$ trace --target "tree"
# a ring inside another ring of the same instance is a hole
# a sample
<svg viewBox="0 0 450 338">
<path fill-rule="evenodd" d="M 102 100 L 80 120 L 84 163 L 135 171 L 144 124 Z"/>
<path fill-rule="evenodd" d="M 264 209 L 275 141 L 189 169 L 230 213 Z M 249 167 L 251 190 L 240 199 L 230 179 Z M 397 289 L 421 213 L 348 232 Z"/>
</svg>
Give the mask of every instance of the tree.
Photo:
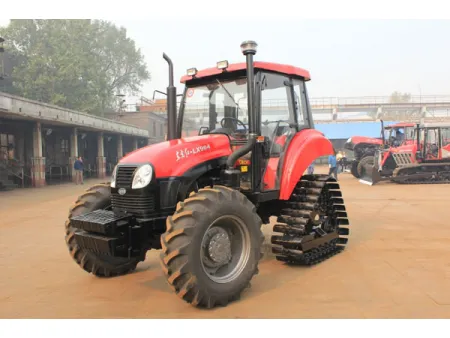
<svg viewBox="0 0 450 338">
<path fill-rule="evenodd" d="M 14 56 L 14 65 L 11 76 L 15 92 L 28 98 L 50 103 L 76 110 L 99 114 L 107 110 L 114 109 L 117 105 L 117 93 L 137 95 L 144 81 L 151 79 L 141 51 L 136 46 L 134 41 L 126 36 L 126 29 L 102 20 L 11 20 L 9 26 L 0 29 L 0 35 L 5 37 L 5 43 L 9 53 Z"/>
<path fill-rule="evenodd" d="M 406 103 L 411 101 L 411 94 L 409 93 L 402 93 L 395 91 L 390 95 L 390 99 L 389 102 L 392 103 Z"/>
</svg>

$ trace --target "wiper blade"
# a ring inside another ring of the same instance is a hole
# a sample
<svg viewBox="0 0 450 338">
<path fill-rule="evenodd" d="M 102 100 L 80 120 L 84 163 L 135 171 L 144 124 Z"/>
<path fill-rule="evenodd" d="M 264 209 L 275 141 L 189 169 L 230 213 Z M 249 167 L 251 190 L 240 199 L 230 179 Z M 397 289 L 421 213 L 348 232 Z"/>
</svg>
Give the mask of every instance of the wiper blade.
<svg viewBox="0 0 450 338">
<path fill-rule="evenodd" d="M 234 98 L 225 87 L 218 79 L 216 79 L 217 83 L 222 87 L 227 94 L 233 101 L 237 108 L 237 110 L 239 110 L 239 106 L 236 102 Z"/>
</svg>

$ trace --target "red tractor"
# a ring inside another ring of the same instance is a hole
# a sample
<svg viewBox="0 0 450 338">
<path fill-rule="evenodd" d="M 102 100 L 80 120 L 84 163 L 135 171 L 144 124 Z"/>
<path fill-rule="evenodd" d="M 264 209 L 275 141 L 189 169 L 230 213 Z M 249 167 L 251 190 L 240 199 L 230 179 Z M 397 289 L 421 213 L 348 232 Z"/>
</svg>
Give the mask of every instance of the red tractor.
<svg viewBox="0 0 450 338">
<path fill-rule="evenodd" d="M 366 184 L 373 185 L 381 181 L 392 181 L 397 183 L 420 184 L 425 184 L 450 183 L 450 123 L 424 123 L 422 124 L 417 124 L 414 130 L 414 139 L 406 144 L 377 151 L 371 161 L 363 166 L 363 174 L 360 182 Z"/>
<path fill-rule="evenodd" d="M 305 82 L 310 80 L 309 72 L 296 67 L 252 60 L 258 45 L 251 40 L 240 45 L 247 63 L 230 64 L 220 61 L 216 67 L 198 71 L 193 67 L 180 81 L 186 85 L 178 114 L 176 110 L 176 89 L 173 84 L 173 66 L 169 56 L 162 54 L 169 65 L 169 85 L 167 89 L 168 140 L 136 150 L 120 160 L 113 172 L 110 183 L 93 186 L 82 195 L 71 209 L 66 225 L 66 240 L 71 256 L 82 269 L 97 276 L 115 276 L 132 272 L 150 249 L 161 249 L 161 265 L 168 282 L 178 296 L 194 306 L 209 308 L 226 304 L 238 298 L 258 270 L 264 238 L 261 227 L 272 215 L 279 218 L 273 229 L 278 235 L 272 236 L 273 252 L 278 260 L 294 264 L 309 265 L 319 263 L 344 249 L 349 234 L 347 213 L 338 183 L 329 175 L 303 175 L 308 165 L 318 158 L 333 153 L 332 143 L 314 128 Z M 181 138 L 186 121 L 197 123 L 198 135 Z M 275 96 L 287 103 L 277 107 L 263 105 L 264 100 Z"/>
<path fill-rule="evenodd" d="M 351 170 L 352 175 L 357 178 L 361 178 L 362 168 L 369 159 L 364 159 L 367 157 L 374 156 L 375 152 L 380 146 L 387 145 L 393 147 L 395 147 L 413 142 L 415 123 L 402 123 L 404 122 L 386 126 L 381 130 L 382 136 L 381 138 L 374 138 L 362 136 L 353 136 L 348 139 L 344 146 L 347 149 L 353 151 L 354 155 L 354 160 L 352 161 Z M 385 139 L 387 133 L 387 142 Z"/>
</svg>

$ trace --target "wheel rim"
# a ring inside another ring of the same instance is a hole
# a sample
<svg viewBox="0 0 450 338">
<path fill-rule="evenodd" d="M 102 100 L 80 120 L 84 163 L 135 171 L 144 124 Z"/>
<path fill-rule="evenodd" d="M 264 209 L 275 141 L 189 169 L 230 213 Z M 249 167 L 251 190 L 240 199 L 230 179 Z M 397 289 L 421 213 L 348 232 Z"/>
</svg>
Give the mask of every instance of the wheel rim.
<svg viewBox="0 0 450 338">
<path fill-rule="evenodd" d="M 248 262 L 251 250 L 250 235 L 247 227 L 241 219 L 231 214 L 226 216 L 222 216 L 215 220 L 207 229 L 203 237 L 200 252 L 200 258 L 203 270 L 208 277 L 213 281 L 217 283 L 228 283 L 238 278 L 244 269 Z"/>
</svg>

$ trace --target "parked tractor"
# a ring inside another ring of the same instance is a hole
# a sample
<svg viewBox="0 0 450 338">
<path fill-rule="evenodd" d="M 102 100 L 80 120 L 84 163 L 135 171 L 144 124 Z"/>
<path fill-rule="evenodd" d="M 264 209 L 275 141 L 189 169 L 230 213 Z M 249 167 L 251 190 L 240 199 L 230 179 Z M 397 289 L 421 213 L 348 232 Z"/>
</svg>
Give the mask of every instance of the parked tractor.
<svg viewBox="0 0 450 338">
<path fill-rule="evenodd" d="M 351 164 L 351 174 L 357 178 L 361 178 L 362 168 L 370 159 L 364 159 L 367 157 L 373 157 L 376 151 L 380 146 L 395 147 L 413 142 L 414 129 L 415 125 L 414 123 L 399 123 L 386 126 L 381 130 L 382 138 L 374 138 L 362 136 L 353 136 L 348 139 L 344 146 L 347 149 L 353 151 L 354 155 L 354 159 Z"/>
<path fill-rule="evenodd" d="M 273 215 L 279 219 L 272 229 L 278 234 L 271 237 L 272 250 L 277 260 L 293 264 L 314 265 L 342 251 L 348 242 L 349 223 L 340 188 L 335 179 L 327 175 L 304 175 L 306 168 L 316 159 L 333 153 L 333 145 L 320 131 L 315 131 L 305 83 L 310 80 L 310 72 L 297 67 L 253 60 L 258 45 L 252 41 L 241 43 L 241 49 L 246 58 L 246 63 L 230 64 L 226 61 L 218 62 L 216 67 L 199 71 L 192 67 L 181 80 L 185 87 L 178 114 L 176 110 L 176 89 L 173 83 L 173 66 L 169 56 L 162 54 L 169 66 L 169 84 L 167 91 L 168 134 L 167 141 L 141 148 L 122 158 L 114 169 L 110 183 L 94 185 L 81 195 L 70 211 L 66 226 L 66 240 L 71 256 L 82 269 L 97 276 L 109 277 L 131 273 L 144 258 L 149 249 L 161 249 L 160 262 L 168 283 L 179 297 L 194 306 L 211 308 L 217 305 L 224 306 L 237 299 L 258 271 L 264 237 L 260 227 Z M 181 138 L 186 121 L 196 121 L 199 135 Z M 262 103 L 275 96 L 286 102 L 285 106 L 274 108 Z"/>
<path fill-rule="evenodd" d="M 395 148 L 381 149 L 377 151 L 371 161 L 363 166 L 363 175 L 360 181 L 362 183 L 373 185 L 381 181 L 389 181 L 406 184 L 429 184 L 450 183 L 450 123 L 418 123 L 414 129 L 414 137 L 413 141 Z"/>
</svg>

